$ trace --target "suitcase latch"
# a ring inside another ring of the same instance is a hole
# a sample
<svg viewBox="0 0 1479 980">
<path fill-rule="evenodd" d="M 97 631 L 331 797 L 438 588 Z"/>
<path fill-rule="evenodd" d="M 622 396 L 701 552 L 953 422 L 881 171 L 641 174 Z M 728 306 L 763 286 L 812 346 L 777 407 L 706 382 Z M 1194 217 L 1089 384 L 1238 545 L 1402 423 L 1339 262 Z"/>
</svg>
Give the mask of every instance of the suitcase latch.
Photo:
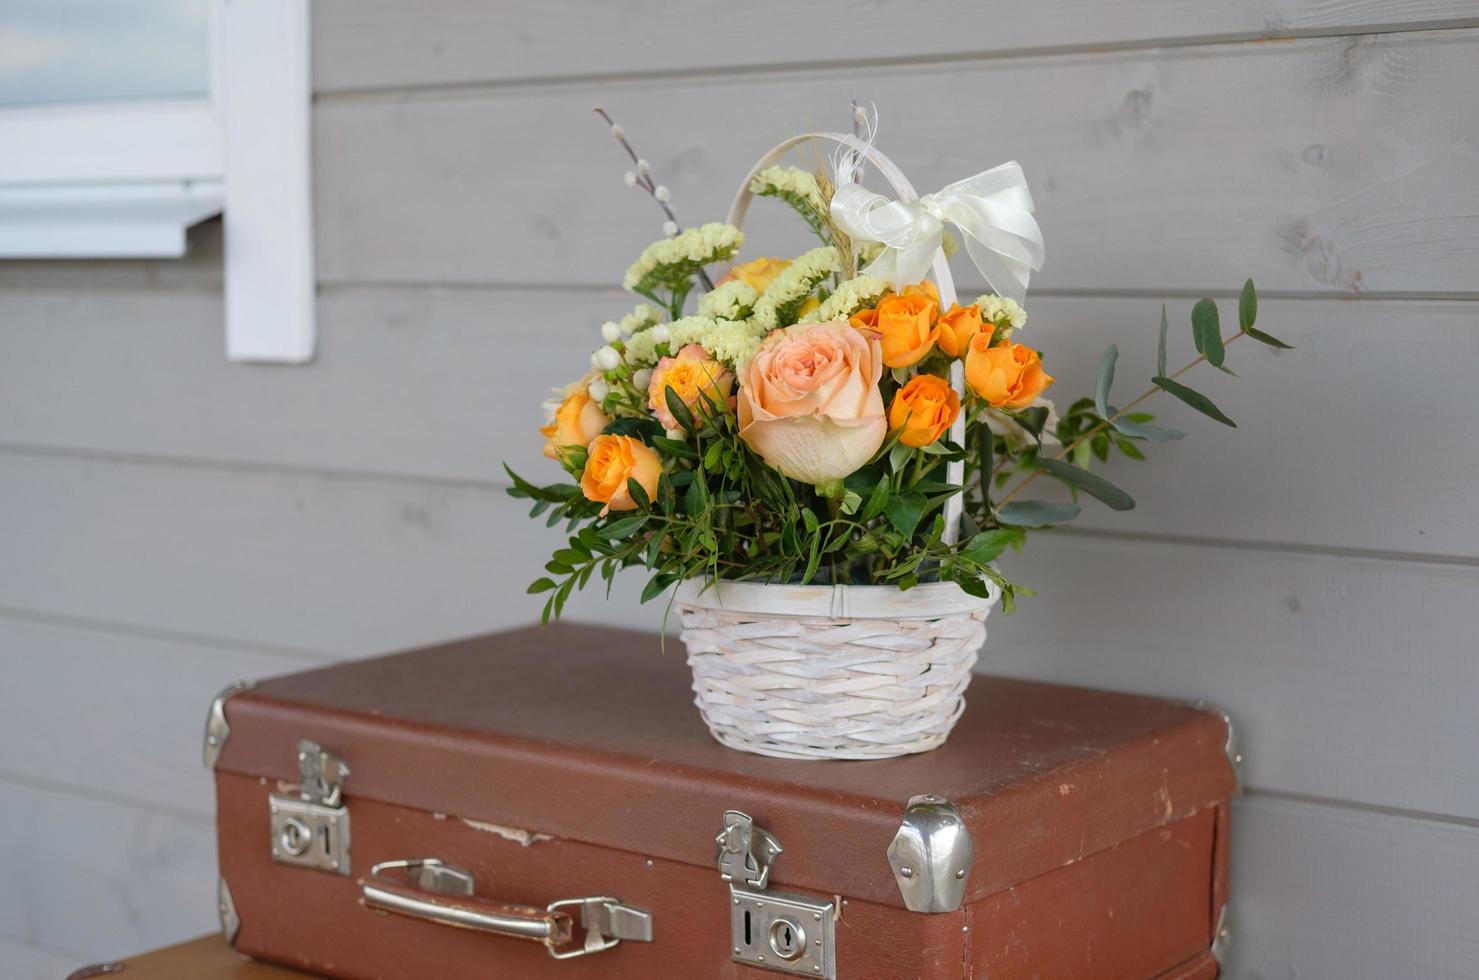
<svg viewBox="0 0 1479 980">
<path fill-rule="evenodd" d="M 724 814 L 724 828 L 716 838 L 718 849 L 717 863 L 722 881 L 729 883 L 733 962 L 789 974 L 836 980 L 835 902 L 800 895 L 766 892 L 771 864 L 783 850 L 776 838 L 756 825 L 748 814 L 731 810 Z"/>
<path fill-rule="evenodd" d="M 351 873 L 350 850 L 350 820 L 347 807 L 342 802 L 343 782 L 351 771 L 338 756 L 305 739 L 297 745 L 300 781 L 298 794 L 274 793 L 269 800 L 271 854 L 274 861 L 295 866 L 333 872 L 348 877 Z"/>
</svg>

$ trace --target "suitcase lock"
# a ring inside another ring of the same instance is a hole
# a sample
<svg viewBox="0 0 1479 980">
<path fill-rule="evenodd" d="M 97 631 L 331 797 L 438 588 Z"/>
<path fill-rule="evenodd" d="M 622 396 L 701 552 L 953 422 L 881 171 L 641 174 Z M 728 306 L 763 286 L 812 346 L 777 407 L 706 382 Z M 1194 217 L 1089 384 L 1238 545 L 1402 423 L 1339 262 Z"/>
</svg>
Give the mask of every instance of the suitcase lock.
<svg viewBox="0 0 1479 980">
<path fill-rule="evenodd" d="M 300 783 L 298 794 L 274 793 L 269 800 L 271 858 L 276 862 L 349 876 L 351 872 L 350 849 L 350 821 L 348 809 L 342 802 L 343 781 L 350 773 L 348 766 L 335 754 L 305 739 L 298 744 Z"/>
<path fill-rule="evenodd" d="M 721 879 L 730 885 L 731 943 L 733 962 L 789 974 L 836 980 L 835 906 L 833 901 L 766 891 L 771 863 L 783 850 L 775 837 L 754 824 L 750 816 L 739 811 L 726 811 L 724 828 L 716 839 Z"/>
</svg>

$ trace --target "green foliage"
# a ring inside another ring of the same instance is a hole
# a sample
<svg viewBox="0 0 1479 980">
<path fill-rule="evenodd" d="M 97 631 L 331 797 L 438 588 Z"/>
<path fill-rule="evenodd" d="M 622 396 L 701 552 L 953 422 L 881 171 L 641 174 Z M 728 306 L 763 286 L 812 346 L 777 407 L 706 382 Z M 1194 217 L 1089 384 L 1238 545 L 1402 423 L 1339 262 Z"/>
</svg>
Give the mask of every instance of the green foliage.
<svg viewBox="0 0 1479 980">
<path fill-rule="evenodd" d="M 1215 367 L 1221 367 L 1225 359 L 1225 347 L 1221 335 L 1220 319 L 1215 302 L 1208 298 L 1203 298 L 1194 305 L 1191 316 L 1196 349 Z"/>
<path fill-rule="evenodd" d="M 1236 427 L 1236 423 L 1227 416 L 1206 396 L 1169 378 L 1158 376 L 1152 379 L 1153 384 L 1200 412 L 1230 427 Z"/>
</svg>

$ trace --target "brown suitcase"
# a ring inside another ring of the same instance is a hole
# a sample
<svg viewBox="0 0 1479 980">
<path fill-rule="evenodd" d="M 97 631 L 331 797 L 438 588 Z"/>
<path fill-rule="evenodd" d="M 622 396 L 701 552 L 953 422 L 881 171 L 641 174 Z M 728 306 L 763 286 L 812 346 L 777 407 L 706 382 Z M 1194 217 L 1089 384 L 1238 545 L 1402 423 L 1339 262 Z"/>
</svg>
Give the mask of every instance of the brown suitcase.
<svg viewBox="0 0 1479 980">
<path fill-rule="evenodd" d="M 662 654 L 653 635 L 572 626 L 518 631 L 292 675 L 224 693 L 212 706 L 205 753 L 216 774 L 223 928 L 238 950 L 261 959 L 355 980 L 527 978 L 921 978 L 1213 978 L 1226 889 L 1228 801 L 1236 782 L 1229 726 L 1221 714 L 1158 699 L 981 676 L 950 742 L 930 754 L 873 762 L 781 761 L 735 752 L 711 741 L 691 702 L 688 671 L 677 643 Z"/>
</svg>

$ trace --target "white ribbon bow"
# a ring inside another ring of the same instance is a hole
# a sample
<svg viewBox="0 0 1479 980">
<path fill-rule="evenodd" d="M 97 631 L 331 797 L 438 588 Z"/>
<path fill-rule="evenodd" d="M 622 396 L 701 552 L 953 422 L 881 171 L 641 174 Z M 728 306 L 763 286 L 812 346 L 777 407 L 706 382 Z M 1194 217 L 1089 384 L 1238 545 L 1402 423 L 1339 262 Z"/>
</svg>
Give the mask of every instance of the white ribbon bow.
<svg viewBox="0 0 1479 980">
<path fill-rule="evenodd" d="M 830 208 L 833 221 L 855 241 L 883 243 L 884 252 L 863 271 L 898 285 L 922 280 L 937 249 L 942 247 L 945 222 L 953 223 L 960 231 L 970 258 L 996 294 L 1021 302 L 1025 297 L 1031 273 L 1041 268 L 1044 255 L 1042 234 L 1032 214 L 1034 207 L 1020 164 L 1012 161 L 948 185 L 935 194 L 927 194 L 915 201 L 892 201 L 849 180 L 839 180 Z"/>
</svg>

